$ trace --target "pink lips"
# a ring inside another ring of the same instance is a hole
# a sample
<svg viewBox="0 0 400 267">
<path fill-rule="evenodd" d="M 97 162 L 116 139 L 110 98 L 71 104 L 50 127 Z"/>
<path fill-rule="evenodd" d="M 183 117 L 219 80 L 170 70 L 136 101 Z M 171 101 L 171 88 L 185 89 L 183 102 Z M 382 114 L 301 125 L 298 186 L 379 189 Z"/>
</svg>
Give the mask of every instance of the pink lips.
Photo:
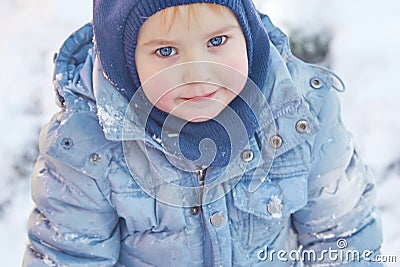
<svg viewBox="0 0 400 267">
<path fill-rule="evenodd" d="M 182 98 L 187 101 L 199 102 L 208 100 L 212 98 L 213 98 L 217 91 L 214 91 L 214 92 L 204 95 L 200 96 L 196 96 L 187 98 Z"/>
</svg>

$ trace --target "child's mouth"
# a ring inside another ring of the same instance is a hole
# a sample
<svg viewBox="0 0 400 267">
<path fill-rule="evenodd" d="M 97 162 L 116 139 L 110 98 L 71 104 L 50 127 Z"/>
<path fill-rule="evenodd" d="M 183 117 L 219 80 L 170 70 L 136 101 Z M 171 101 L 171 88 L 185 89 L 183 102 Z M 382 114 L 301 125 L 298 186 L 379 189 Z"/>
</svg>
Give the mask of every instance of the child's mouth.
<svg viewBox="0 0 400 267">
<path fill-rule="evenodd" d="M 186 98 L 182 98 L 186 101 L 199 102 L 206 101 L 212 99 L 215 95 L 217 91 L 213 91 L 215 92 L 211 92 L 211 93 L 199 96 L 190 97 Z"/>
</svg>

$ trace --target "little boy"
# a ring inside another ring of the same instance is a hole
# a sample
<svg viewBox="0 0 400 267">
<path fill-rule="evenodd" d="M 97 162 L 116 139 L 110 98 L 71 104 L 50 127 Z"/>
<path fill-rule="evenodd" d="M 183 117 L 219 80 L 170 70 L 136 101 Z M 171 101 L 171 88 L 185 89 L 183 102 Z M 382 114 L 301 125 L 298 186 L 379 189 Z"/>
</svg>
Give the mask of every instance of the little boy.
<svg viewBox="0 0 400 267">
<path fill-rule="evenodd" d="M 268 17 L 258 13 L 251 0 L 122 0 L 116 1 L 94 0 L 92 21 L 68 38 L 56 58 L 54 81 L 58 103 L 62 109 L 41 131 L 40 150 L 32 181 L 32 195 L 36 205 L 29 219 L 29 243 L 25 253 L 23 266 L 295 266 L 312 265 L 381 266 L 373 259 L 379 252 L 382 240 L 379 219 L 374 204 L 375 185 L 370 173 L 357 156 L 351 137 L 342 125 L 338 101 L 332 79 L 324 72 L 297 59 L 291 54 L 285 35 L 269 21 Z"/>
</svg>

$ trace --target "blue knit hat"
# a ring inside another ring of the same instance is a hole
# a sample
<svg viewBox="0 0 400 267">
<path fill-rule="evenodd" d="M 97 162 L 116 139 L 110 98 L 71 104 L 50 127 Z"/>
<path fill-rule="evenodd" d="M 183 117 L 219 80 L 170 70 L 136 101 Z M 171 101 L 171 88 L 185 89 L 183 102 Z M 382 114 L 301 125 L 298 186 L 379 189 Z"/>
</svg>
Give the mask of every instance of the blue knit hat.
<svg viewBox="0 0 400 267">
<path fill-rule="evenodd" d="M 112 84 L 130 100 L 141 85 L 137 72 L 135 62 L 135 52 L 139 30 L 147 18 L 159 11 L 168 7 L 196 3 L 207 3 L 223 5 L 231 9 L 237 18 L 246 39 L 249 69 L 249 77 L 259 88 L 263 88 L 268 70 L 269 54 L 269 38 L 258 13 L 251 0 L 115 0 L 94 0 L 93 13 L 93 23 L 96 52 L 102 66 L 104 74 Z M 179 132 L 179 146 L 183 155 L 187 159 L 194 161 L 200 157 L 199 145 L 202 140 L 208 138 L 214 141 L 217 151 L 212 166 L 221 167 L 227 166 L 230 162 L 232 153 L 236 154 L 241 149 L 239 144 L 246 140 L 241 140 L 232 144 L 225 127 L 228 123 L 230 130 L 236 126 L 231 114 L 227 110 L 232 110 L 241 120 L 247 132 L 248 140 L 252 137 L 259 126 L 253 109 L 241 96 L 252 93 L 244 88 L 240 96 L 235 98 L 229 105 L 230 109 L 226 109 L 217 116 L 226 124 L 222 125 L 213 120 L 200 123 L 183 122 L 178 118 L 173 119 L 168 126 L 179 125 L 185 125 Z M 150 114 L 144 118 L 145 130 L 160 139 L 164 130 L 163 126 L 169 114 L 166 113 L 153 106 Z M 203 166 L 202 161 L 197 161 L 196 164 Z M 149 101 L 143 97 L 143 103 Z M 171 147 L 172 151 L 177 147 Z"/>
<path fill-rule="evenodd" d="M 227 7 L 233 11 L 237 18 L 244 34 L 246 40 L 248 57 L 249 71 L 249 77 L 259 88 L 263 87 L 268 65 L 269 56 L 269 38 L 258 13 L 252 1 L 250 0 L 119 0 L 115 1 L 103 0 L 94 0 L 93 5 L 93 23 L 96 51 L 103 69 L 104 73 L 111 83 L 115 86 L 129 98 L 134 94 L 137 89 L 141 86 L 135 64 L 135 50 L 137 42 L 138 31 L 147 18 L 159 11 L 168 7 L 196 3 L 206 3 L 219 4 Z"/>
</svg>

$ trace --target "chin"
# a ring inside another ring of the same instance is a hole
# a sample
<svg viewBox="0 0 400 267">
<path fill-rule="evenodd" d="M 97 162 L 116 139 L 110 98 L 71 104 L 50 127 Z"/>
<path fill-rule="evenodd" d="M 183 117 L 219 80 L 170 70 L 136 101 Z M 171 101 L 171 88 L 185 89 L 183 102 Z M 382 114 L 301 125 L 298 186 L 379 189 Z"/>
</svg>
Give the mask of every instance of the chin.
<svg viewBox="0 0 400 267">
<path fill-rule="evenodd" d="M 182 118 L 190 122 L 198 123 L 201 122 L 205 122 L 213 119 L 219 115 L 221 111 L 219 111 L 212 114 L 202 115 L 193 116 L 189 117 L 185 116 L 187 118 Z"/>
<path fill-rule="evenodd" d="M 209 118 L 211 117 L 196 117 L 196 118 L 188 120 L 190 122 L 196 123 L 205 122 L 214 118 L 215 117 Z"/>
</svg>

